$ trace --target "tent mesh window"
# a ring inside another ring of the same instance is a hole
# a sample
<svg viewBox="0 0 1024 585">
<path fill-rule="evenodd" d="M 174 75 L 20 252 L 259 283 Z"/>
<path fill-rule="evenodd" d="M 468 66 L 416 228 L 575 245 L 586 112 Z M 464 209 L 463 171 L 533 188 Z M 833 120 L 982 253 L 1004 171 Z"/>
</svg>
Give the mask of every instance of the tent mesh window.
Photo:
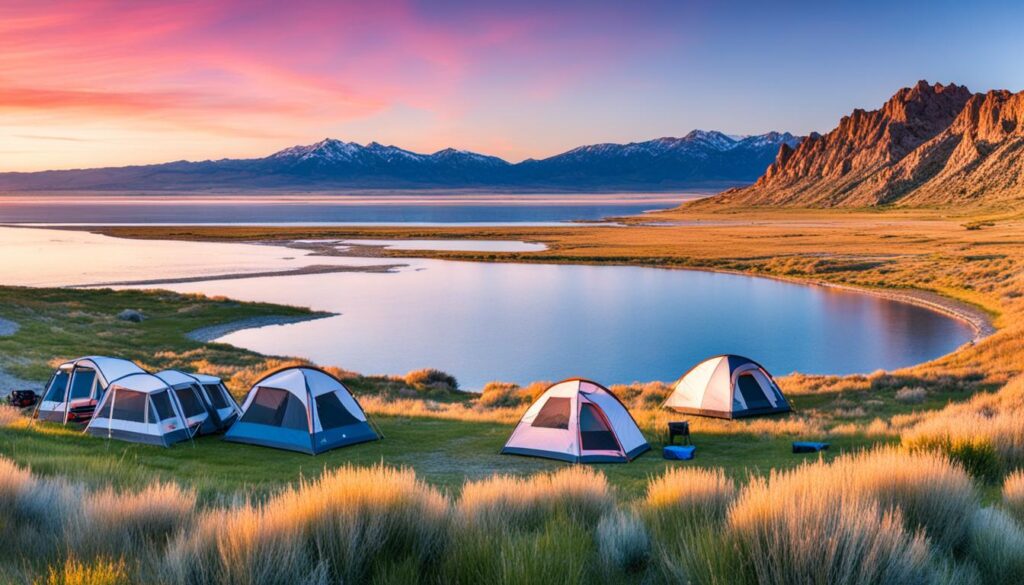
<svg viewBox="0 0 1024 585">
<path fill-rule="evenodd" d="M 191 417 L 205 413 L 205 409 L 191 387 L 182 387 L 174 390 L 182 407 L 182 409 L 186 417 Z"/>
<path fill-rule="evenodd" d="M 170 401 L 170 399 L 166 391 L 151 394 L 151 401 L 155 409 L 158 420 L 164 420 L 171 419 L 175 417 Z"/>
<path fill-rule="evenodd" d="M 96 375 L 96 371 L 89 369 L 76 369 L 72 378 L 70 394 L 70 399 L 75 399 L 90 398 L 94 382 Z"/>
<path fill-rule="evenodd" d="M 580 415 L 580 431 L 582 447 L 584 450 L 605 451 L 618 451 L 620 448 L 614 435 L 597 408 L 590 404 L 582 404 Z"/>
<path fill-rule="evenodd" d="M 64 370 L 60 370 L 54 377 L 45 395 L 44 400 L 49 401 L 62 402 L 64 399 L 64 393 L 67 387 L 69 377 L 69 373 Z"/>
<path fill-rule="evenodd" d="M 761 386 L 753 375 L 749 374 L 741 374 L 738 378 L 737 384 L 740 392 L 746 404 L 748 409 L 770 408 L 771 406 Z"/>
<path fill-rule="evenodd" d="M 111 400 L 108 399 L 104 404 L 101 409 L 94 414 L 94 418 L 110 418 L 111 414 Z"/>
<path fill-rule="evenodd" d="M 336 392 L 329 392 L 316 397 L 317 414 L 323 429 L 328 430 L 358 423 L 359 422 L 344 406 L 341 402 Z"/>
<path fill-rule="evenodd" d="M 571 398 L 550 397 L 538 413 L 531 426 L 543 428 L 568 429 L 571 409 Z"/>
<path fill-rule="evenodd" d="M 218 410 L 226 408 L 229 406 L 225 397 L 224 392 L 219 385 L 213 384 L 203 385 L 207 395 L 213 407 Z"/>
<path fill-rule="evenodd" d="M 113 402 L 113 410 L 111 418 L 131 422 L 144 422 L 145 418 L 146 402 L 147 394 L 135 391 L 120 389 L 111 398 Z"/>
<path fill-rule="evenodd" d="M 308 422 L 304 407 L 300 400 L 289 392 L 274 388 L 258 387 L 252 402 L 242 417 L 241 422 L 267 425 L 302 430 L 308 430 Z"/>
</svg>

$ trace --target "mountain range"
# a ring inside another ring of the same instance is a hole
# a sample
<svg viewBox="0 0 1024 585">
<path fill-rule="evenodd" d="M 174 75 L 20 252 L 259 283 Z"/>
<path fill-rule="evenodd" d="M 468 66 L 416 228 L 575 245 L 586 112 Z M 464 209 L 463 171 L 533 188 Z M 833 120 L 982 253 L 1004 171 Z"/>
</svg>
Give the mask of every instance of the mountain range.
<svg viewBox="0 0 1024 585">
<path fill-rule="evenodd" d="M 920 83 L 900 90 L 877 111 L 857 110 L 841 119 L 837 127 L 824 135 L 812 134 L 795 147 L 783 145 L 767 171 L 751 186 L 730 190 L 701 204 L 717 205 L 832 207 L 993 205 L 1024 201 L 1024 92 L 1014 93 L 1004 89 L 972 94 L 965 86 Z"/>
<path fill-rule="evenodd" d="M 639 143 L 586 145 L 542 160 L 530 159 L 514 164 L 497 157 L 448 148 L 429 155 L 372 142 L 364 145 L 329 138 L 311 145 L 290 147 L 263 158 L 210 160 L 198 162 L 179 161 L 155 165 L 0 174 L 0 189 L 10 191 L 78 190 L 140 190 L 145 191 L 225 189 L 321 189 L 346 188 L 397 189 L 434 188 L 472 189 L 477 188 L 586 190 L 632 189 L 657 190 L 705 186 L 718 187 L 751 183 L 763 173 L 781 147 L 795 148 L 802 139 L 787 133 L 771 132 L 764 135 L 732 137 L 719 132 L 696 130 L 680 138 L 663 138 Z"/>
</svg>

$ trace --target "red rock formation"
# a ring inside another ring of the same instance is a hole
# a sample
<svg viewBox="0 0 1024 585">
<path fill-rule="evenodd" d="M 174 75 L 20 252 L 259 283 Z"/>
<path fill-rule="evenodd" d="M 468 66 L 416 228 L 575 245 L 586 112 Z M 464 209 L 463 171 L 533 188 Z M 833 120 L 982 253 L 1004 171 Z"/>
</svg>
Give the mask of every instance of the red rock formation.
<svg viewBox="0 0 1024 585">
<path fill-rule="evenodd" d="M 822 136 L 812 134 L 795 149 L 781 148 L 775 161 L 754 186 L 729 191 L 707 202 L 714 204 L 817 206 L 871 206 L 883 204 L 930 205 L 958 202 L 990 202 L 1024 198 L 1024 92 L 1016 94 L 1003 90 L 973 95 L 963 86 L 921 83 L 900 90 L 879 110 L 868 112 L 859 109 L 841 120 L 837 128 Z"/>
</svg>

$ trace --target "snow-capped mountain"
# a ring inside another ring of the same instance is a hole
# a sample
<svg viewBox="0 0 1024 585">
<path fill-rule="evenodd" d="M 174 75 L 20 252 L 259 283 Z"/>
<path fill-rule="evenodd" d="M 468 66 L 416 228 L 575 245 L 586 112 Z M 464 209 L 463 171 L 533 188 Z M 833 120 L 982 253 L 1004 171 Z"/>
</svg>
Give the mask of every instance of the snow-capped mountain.
<svg viewBox="0 0 1024 585">
<path fill-rule="evenodd" d="M 0 174 L 0 188 L 11 190 L 119 190 L 304 188 L 309 189 L 356 188 L 402 189 L 425 188 L 478 188 L 587 190 L 602 189 L 666 189 L 708 185 L 737 185 L 752 182 L 768 167 L 783 144 L 795 147 L 801 140 L 791 134 L 774 132 L 756 136 L 734 137 L 715 131 L 696 130 L 680 138 L 667 137 L 639 143 L 586 145 L 549 158 L 512 164 L 497 157 L 449 148 L 428 155 L 374 142 L 365 145 L 328 138 L 312 144 L 289 147 L 263 158 L 171 163 L 132 167 Z"/>
<path fill-rule="evenodd" d="M 586 184 L 618 184 L 622 186 L 640 185 L 649 187 L 709 183 L 751 182 L 763 173 L 784 143 L 794 147 L 801 139 L 788 133 L 771 132 L 763 135 L 735 138 L 716 131 L 696 130 L 680 138 L 666 137 L 644 142 L 624 144 L 600 144 L 580 147 L 547 159 L 525 161 L 519 165 L 523 173 L 532 180 L 555 183 Z"/>
</svg>

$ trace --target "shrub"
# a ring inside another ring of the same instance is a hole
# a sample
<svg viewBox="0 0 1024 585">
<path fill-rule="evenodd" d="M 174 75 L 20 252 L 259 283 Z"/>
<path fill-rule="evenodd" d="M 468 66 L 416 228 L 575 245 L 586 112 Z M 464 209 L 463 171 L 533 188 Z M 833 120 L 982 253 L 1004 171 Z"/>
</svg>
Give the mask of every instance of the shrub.
<svg viewBox="0 0 1024 585">
<path fill-rule="evenodd" d="M 899 402 L 910 404 L 915 404 L 922 403 L 927 397 L 927 391 L 922 387 L 917 387 L 903 388 L 897 391 L 894 398 Z"/>
<path fill-rule="evenodd" d="M 973 476 L 984 481 L 993 483 L 999 480 L 1004 472 L 1003 464 L 995 447 L 988 438 L 981 436 L 956 436 L 949 434 L 931 434 L 918 432 L 907 437 L 903 441 L 906 446 L 912 450 L 934 451 L 943 454 L 953 460 L 958 462 Z"/>
<path fill-rule="evenodd" d="M 28 469 L 19 467 L 11 460 L 0 456 L 0 556 L 32 549 L 34 557 L 41 558 L 55 552 L 60 543 L 64 522 L 74 518 L 78 511 L 76 504 L 80 490 L 61 480 L 36 478 Z"/>
<path fill-rule="evenodd" d="M 404 381 L 410 386 L 419 390 L 454 391 L 458 389 L 458 384 L 456 378 L 446 373 L 436 369 L 428 368 L 411 371 L 404 376 Z"/>
<path fill-rule="evenodd" d="M 590 527 L 595 525 L 604 511 L 614 506 L 615 501 L 604 475 L 588 467 L 572 466 L 553 473 L 539 474 L 524 478 L 506 475 L 496 475 L 483 480 L 466 482 L 455 510 L 458 521 L 480 527 L 503 531 L 534 529 L 556 514 L 563 514 L 575 522 Z"/>
<path fill-rule="evenodd" d="M 190 524 L 195 513 L 196 495 L 192 490 L 184 490 L 175 484 L 154 483 L 138 492 L 128 492 L 118 493 L 109 488 L 86 496 L 81 506 L 81 513 L 68 522 L 69 540 L 73 549 L 83 556 L 111 554 L 120 555 L 131 554 L 140 555 L 145 547 L 155 547 L 160 553 L 167 542 L 181 527 Z"/>
<path fill-rule="evenodd" d="M 413 471 L 379 466 L 368 468 L 346 466 L 323 474 L 319 479 L 285 490 L 262 505 L 248 504 L 205 514 L 196 528 L 181 535 L 169 551 L 166 568 L 167 580 L 179 583 L 228 583 L 369 582 L 381 563 L 399 562 L 411 557 L 420 566 L 435 564 L 442 549 L 447 525 L 448 502 L 440 493 L 417 479 Z"/>
<path fill-rule="evenodd" d="M 1024 583 L 1024 532 L 1012 519 L 999 509 L 993 508 L 978 509 L 973 516 L 970 527 L 969 554 L 987 583 Z"/>
<path fill-rule="evenodd" d="M 129 578 L 124 560 L 113 561 L 106 559 L 99 559 L 89 564 L 85 564 L 73 558 L 67 558 L 60 568 L 51 567 L 45 580 L 35 580 L 36 585 L 129 585 L 133 582 Z"/>
<path fill-rule="evenodd" d="M 490 382 L 485 385 L 478 402 L 485 407 L 511 407 L 518 406 L 523 402 L 523 398 L 520 392 L 520 387 L 516 384 L 504 382 Z"/>
<path fill-rule="evenodd" d="M 956 548 L 965 539 L 971 513 L 977 508 L 979 497 L 971 479 L 960 466 L 935 453 L 909 453 L 893 448 L 882 448 L 836 458 L 830 466 L 816 465 L 822 470 L 817 479 L 822 482 L 831 481 L 845 487 L 850 492 L 873 499 L 881 504 L 885 510 L 899 509 L 909 531 L 925 530 L 932 543 L 946 550 Z M 821 476 L 827 473 L 833 477 L 827 478 Z"/>
<path fill-rule="evenodd" d="M 21 414 L 20 409 L 6 404 L 0 404 L 0 428 L 12 426 L 24 420 L 24 418 Z"/>
<path fill-rule="evenodd" d="M 604 514 L 597 527 L 596 537 L 600 558 L 608 566 L 627 573 L 639 573 L 646 567 L 650 554 L 650 541 L 645 526 L 633 513 L 615 510 Z"/>
<path fill-rule="evenodd" d="M 769 479 L 754 478 L 743 490 L 728 516 L 728 528 L 742 556 L 747 582 L 768 583 L 857 583 L 895 584 L 924 582 L 930 577 L 930 555 L 927 541 L 923 534 L 912 534 L 904 529 L 899 509 L 885 511 L 876 501 L 847 491 L 837 482 L 816 482 L 818 467 L 807 466 L 790 472 L 772 473 Z"/>
<path fill-rule="evenodd" d="M 1004 483 L 1002 492 L 1004 508 L 1020 523 L 1024 524 L 1024 470 L 1020 470 L 1008 476 Z"/>
<path fill-rule="evenodd" d="M 719 469 L 710 470 L 701 468 L 669 468 L 661 475 L 649 480 L 644 501 L 645 508 L 652 513 L 663 515 L 673 512 L 713 519 L 723 518 L 736 493 L 735 483 L 726 477 L 723 470 Z"/>
</svg>

